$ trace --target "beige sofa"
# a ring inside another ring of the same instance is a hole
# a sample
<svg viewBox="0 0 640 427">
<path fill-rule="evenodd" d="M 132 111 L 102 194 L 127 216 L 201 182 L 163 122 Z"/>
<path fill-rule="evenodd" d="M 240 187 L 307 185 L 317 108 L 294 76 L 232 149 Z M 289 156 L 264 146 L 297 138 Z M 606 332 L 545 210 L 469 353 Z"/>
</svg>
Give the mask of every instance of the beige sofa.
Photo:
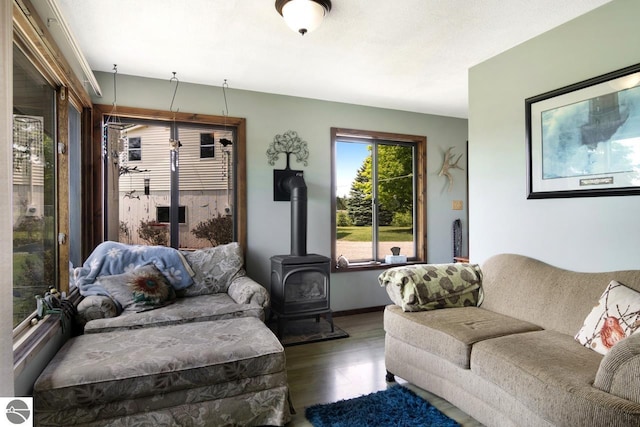
<svg viewBox="0 0 640 427">
<path fill-rule="evenodd" d="M 640 426 L 640 333 L 634 333 L 640 324 L 637 294 L 630 290 L 640 291 L 640 270 L 596 273 L 581 273 L 564 270 L 521 255 L 503 254 L 488 259 L 478 271 L 482 291 L 477 294 L 479 306 L 459 304 L 460 291 L 450 287 L 436 294 L 434 299 L 441 301 L 448 292 L 445 307 L 463 306 L 426 311 L 423 307 L 427 292 L 416 296 L 402 293 L 422 277 L 382 274 L 380 279 L 395 304 L 386 307 L 384 318 L 387 379 L 391 381 L 395 375 L 444 398 L 485 425 L 496 426 Z M 600 326 L 615 312 L 622 315 L 628 327 L 626 339 L 617 338 Z M 631 305 L 614 301 L 610 288 L 627 292 L 624 297 Z M 608 339 L 611 347 L 605 355 L 599 353 Z M 467 280 L 473 292 L 476 280 Z M 576 340 L 578 334 L 586 346 Z"/>
<path fill-rule="evenodd" d="M 286 424 L 290 418 L 284 347 L 264 323 L 264 309 L 269 305 L 269 294 L 263 287 L 246 276 L 243 269 L 244 259 L 240 246 L 232 244 L 190 252 L 162 254 L 163 260 L 122 273 L 118 271 L 118 265 L 129 265 L 129 259 L 108 270 L 113 274 L 99 276 L 84 289 L 106 288 L 110 295 L 87 295 L 79 305 L 78 319 L 84 327 L 84 334 L 70 339 L 47 366 L 34 385 L 35 423 L 40 426 L 108 426 L 179 425 L 202 426 L 225 425 L 252 426 Z M 153 283 L 144 301 L 130 300 L 132 286 L 142 276 L 147 286 L 163 265 L 162 275 L 166 275 L 173 267 L 162 261 L 177 256 L 178 262 L 186 259 L 185 268 L 193 270 L 193 283 L 177 291 L 160 292 L 160 283 Z M 127 258 L 127 251 L 137 252 L 148 249 L 108 243 L 102 253 Z M 165 302 L 156 295 L 168 296 Z"/>
</svg>

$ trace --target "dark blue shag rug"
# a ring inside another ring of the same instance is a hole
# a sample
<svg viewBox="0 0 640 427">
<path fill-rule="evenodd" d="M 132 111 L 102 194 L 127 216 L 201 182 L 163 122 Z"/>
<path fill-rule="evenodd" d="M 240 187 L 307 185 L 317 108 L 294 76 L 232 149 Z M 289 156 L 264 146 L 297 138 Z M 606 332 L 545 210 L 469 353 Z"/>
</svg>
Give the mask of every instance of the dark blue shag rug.
<svg viewBox="0 0 640 427">
<path fill-rule="evenodd" d="M 356 398 L 333 403 L 308 407 L 305 412 L 306 418 L 316 427 L 380 427 L 401 426 L 448 427 L 459 426 L 459 424 L 443 414 L 437 409 L 410 390 L 401 386 L 397 385 L 385 390 Z"/>
</svg>

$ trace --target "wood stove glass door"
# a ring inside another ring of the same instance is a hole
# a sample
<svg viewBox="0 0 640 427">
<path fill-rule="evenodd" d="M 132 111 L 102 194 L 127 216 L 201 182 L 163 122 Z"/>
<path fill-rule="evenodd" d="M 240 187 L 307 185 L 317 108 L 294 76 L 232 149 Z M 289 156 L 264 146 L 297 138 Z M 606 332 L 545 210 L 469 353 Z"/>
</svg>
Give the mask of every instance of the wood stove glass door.
<svg viewBox="0 0 640 427">
<path fill-rule="evenodd" d="M 327 309 L 329 306 L 329 294 L 328 278 L 325 272 L 313 269 L 304 269 L 300 270 L 294 270 L 285 276 L 284 281 L 284 303 L 287 312 L 294 311 L 301 311 Z"/>
</svg>

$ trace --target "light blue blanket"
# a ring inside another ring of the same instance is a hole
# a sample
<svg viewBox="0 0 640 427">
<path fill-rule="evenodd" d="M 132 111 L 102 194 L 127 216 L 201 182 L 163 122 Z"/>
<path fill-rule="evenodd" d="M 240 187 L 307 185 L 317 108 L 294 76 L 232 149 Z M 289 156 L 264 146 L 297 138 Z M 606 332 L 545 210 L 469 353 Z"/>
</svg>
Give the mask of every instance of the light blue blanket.
<svg viewBox="0 0 640 427">
<path fill-rule="evenodd" d="M 100 276 L 122 274 L 142 266 L 153 263 L 165 276 L 174 289 L 179 290 L 192 285 L 194 273 L 184 256 L 177 249 L 161 246 L 129 245 L 117 242 L 107 241 L 98 245 L 84 263 L 82 267 L 76 270 L 76 284 L 81 295 L 85 296 L 94 295 L 109 295 L 103 287 L 95 280 Z"/>
</svg>

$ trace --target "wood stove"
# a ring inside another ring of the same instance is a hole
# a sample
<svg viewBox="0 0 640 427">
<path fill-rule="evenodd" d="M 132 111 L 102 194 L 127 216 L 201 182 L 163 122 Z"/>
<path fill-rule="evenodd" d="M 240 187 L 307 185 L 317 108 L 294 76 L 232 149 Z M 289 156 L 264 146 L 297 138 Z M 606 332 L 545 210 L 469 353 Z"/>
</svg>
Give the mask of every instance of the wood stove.
<svg viewBox="0 0 640 427">
<path fill-rule="evenodd" d="M 315 254 L 311 254 L 304 256 L 277 255 L 271 258 L 271 308 L 278 319 L 278 336 L 282 336 L 283 327 L 287 319 L 315 316 L 318 322 L 322 314 L 330 324 L 333 332 L 333 325 L 330 304 L 330 289 L 329 282 L 330 258 Z"/>
<path fill-rule="evenodd" d="M 305 182 L 300 173 L 287 178 L 282 185 L 290 193 L 291 201 L 291 254 L 271 256 L 271 316 L 276 316 L 278 321 L 277 334 L 281 338 L 285 322 L 290 319 L 315 316 L 318 323 L 322 314 L 330 324 L 332 333 L 334 328 L 330 306 L 330 258 L 320 255 L 306 253 L 306 206 L 307 202 Z"/>
</svg>

